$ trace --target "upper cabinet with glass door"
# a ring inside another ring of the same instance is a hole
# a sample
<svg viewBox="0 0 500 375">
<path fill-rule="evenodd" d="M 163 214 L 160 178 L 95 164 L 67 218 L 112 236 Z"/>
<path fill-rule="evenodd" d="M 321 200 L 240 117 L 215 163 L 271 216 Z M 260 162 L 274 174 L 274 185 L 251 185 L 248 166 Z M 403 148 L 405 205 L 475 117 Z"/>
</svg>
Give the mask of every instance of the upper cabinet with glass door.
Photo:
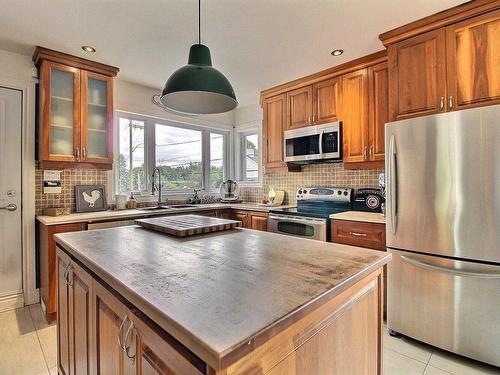
<svg viewBox="0 0 500 375">
<path fill-rule="evenodd" d="M 91 168 L 112 169 L 113 147 L 112 135 L 113 125 L 113 79 L 118 72 L 118 68 L 108 66 L 43 48 L 37 47 L 33 59 L 39 69 L 40 87 L 39 106 L 38 143 L 39 147 L 38 158 L 41 168 Z"/>
</svg>

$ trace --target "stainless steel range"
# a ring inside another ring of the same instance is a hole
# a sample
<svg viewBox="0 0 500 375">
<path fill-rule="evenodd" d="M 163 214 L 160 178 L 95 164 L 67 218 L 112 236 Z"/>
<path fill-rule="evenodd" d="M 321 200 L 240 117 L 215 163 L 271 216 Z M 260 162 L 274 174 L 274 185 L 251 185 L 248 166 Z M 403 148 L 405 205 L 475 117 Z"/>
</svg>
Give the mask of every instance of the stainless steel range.
<svg viewBox="0 0 500 375">
<path fill-rule="evenodd" d="M 352 189 L 343 187 L 311 187 L 307 188 L 299 188 L 296 195 L 297 201 L 297 207 L 271 210 L 269 215 L 268 224 L 268 231 L 271 232 L 318 240 L 327 241 L 329 237 L 330 223 L 329 216 L 334 213 L 348 211 L 352 209 Z"/>
</svg>

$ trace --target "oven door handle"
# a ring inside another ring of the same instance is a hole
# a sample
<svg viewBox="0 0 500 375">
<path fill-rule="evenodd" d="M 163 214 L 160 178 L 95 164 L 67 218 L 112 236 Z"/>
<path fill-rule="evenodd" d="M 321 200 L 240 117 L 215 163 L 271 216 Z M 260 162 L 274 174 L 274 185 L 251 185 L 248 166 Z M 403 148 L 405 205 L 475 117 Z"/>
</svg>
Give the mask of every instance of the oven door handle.
<svg viewBox="0 0 500 375">
<path fill-rule="evenodd" d="M 304 224 L 317 225 L 326 224 L 326 220 L 324 219 L 308 218 L 300 218 L 292 217 L 284 215 L 276 215 L 270 214 L 268 218 L 270 220 L 288 221 L 289 222 Z"/>
<path fill-rule="evenodd" d="M 323 155 L 323 137 L 324 133 L 322 130 L 321 133 L 319 135 L 319 154 L 322 155 Z"/>
</svg>

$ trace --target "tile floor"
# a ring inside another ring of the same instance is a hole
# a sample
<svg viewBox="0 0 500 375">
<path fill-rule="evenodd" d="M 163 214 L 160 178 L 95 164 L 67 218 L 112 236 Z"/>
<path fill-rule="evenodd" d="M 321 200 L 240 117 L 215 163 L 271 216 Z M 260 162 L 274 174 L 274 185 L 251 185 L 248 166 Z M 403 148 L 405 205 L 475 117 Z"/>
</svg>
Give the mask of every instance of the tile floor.
<svg viewBox="0 0 500 375">
<path fill-rule="evenodd" d="M 47 324 L 39 304 L 20 309 L 0 313 L 0 375 L 57 375 L 56 362 L 56 324 Z M 500 374 L 500 369 L 445 352 L 408 338 L 395 338 L 388 335 L 385 329 L 384 346 L 384 375 L 463 375 Z"/>
</svg>

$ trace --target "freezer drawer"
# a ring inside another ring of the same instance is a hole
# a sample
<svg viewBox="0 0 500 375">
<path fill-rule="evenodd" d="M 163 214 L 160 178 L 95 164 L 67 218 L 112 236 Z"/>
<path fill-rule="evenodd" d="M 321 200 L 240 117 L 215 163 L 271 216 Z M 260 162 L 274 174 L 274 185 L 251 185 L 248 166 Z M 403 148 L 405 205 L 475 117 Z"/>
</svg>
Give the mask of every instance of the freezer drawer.
<svg viewBox="0 0 500 375">
<path fill-rule="evenodd" d="M 387 322 L 388 328 L 408 336 L 449 351 L 495 365 L 500 367 L 500 266 L 460 261 L 390 249 L 393 256 L 392 262 L 388 265 L 388 311 Z"/>
</svg>

